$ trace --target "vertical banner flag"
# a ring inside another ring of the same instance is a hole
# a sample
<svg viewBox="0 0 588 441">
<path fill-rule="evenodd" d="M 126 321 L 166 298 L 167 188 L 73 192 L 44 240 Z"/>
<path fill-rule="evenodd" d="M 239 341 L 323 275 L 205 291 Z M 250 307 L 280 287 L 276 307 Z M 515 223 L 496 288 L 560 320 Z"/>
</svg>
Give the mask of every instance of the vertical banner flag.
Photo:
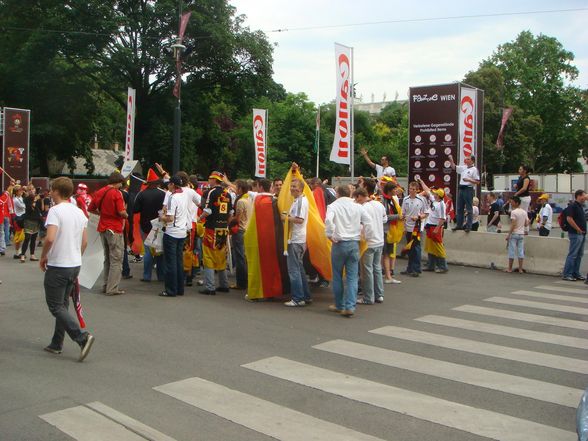
<svg viewBox="0 0 588 441">
<path fill-rule="evenodd" d="M 460 136 L 459 140 L 460 144 L 459 153 L 459 165 L 464 165 L 464 158 L 471 156 L 476 156 L 477 152 L 476 150 L 477 116 L 478 111 L 477 106 L 477 90 L 461 86 L 459 116 L 459 132 Z"/>
<path fill-rule="evenodd" d="M 336 121 L 335 134 L 332 149 L 330 156 L 330 161 L 342 164 L 350 164 L 351 156 L 351 132 L 352 128 L 351 113 L 352 99 L 351 95 L 352 85 L 352 67 L 351 63 L 352 55 L 352 48 L 335 43 L 337 96 L 336 97 Z"/>
<path fill-rule="evenodd" d="M 315 140 L 313 145 L 314 151 L 316 154 L 319 150 L 320 132 L 320 104 L 318 107 L 316 118 Z"/>
<path fill-rule="evenodd" d="M 3 146 L 2 169 L 3 167 L 2 180 L 3 188 L 7 187 L 9 183 L 8 175 L 22 183 L 28 183 L 29 179 L 29 140 L 30 118 L 30 110 L 10 108 L 4 108 Z"/>
<path fill-rule="evenodd" d="M 508 120 L 512 114 L 513 112 L 513 108 L 504 108 L 503 111 L 501 125 L 498 136 L 496 142 L 496 146 L 498 150 L 502 150 L 504 147 L 504 131 Z"/>
<path fill-rule="evenodd" d="M 255 148 L 255 177 L 266 178 L 267 158 L 266 145 L 267 133 L 266 129 L 267 125 L 267 109 L 253 109 L 253 133 Z"/>
<path fill-rule="evenodd" d="M 124 159 L 127 161 L 133 160 L 134 154 L 134 138 L 135 124 L 136 102 L 135 98 L 136 94 L 136 90 L 130 87 L 128 89 L 127 107 L 126 130 L 125 153 Z"/>
<path fill-rule="evenodd" d="M 177 49 L 175 50 L 179 51 L 175 53 L 176 63 L 176 81 L 172 92 L 174 96 L 178 99 L 180 99 L 181 80 L 182 70 L 182 53 Z M 192 12 L 190 11 L 182 14 L 179 25 L 179 30 L 177 43 L 182 45 L 187 26 Z"/>
</svg>

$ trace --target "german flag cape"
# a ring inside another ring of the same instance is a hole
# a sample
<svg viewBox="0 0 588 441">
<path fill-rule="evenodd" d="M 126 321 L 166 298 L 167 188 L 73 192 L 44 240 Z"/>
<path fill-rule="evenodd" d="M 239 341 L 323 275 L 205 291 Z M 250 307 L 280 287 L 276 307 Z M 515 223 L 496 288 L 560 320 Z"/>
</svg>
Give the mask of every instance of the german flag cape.
<svg viewBox="0 0 588 441">
<path fill-rule="evenodd" d="M 280 297 L 289 292 L 289 282 L 284 254 L 283 239 L 284 232 L 278 211 L 272 195 L 260 194 L 255 198 L 251 217 L 244 236 L 244 241 L 248 272 L 248 285 L 247 292 L 249 299 L 256 299 Z"/>
<path fill-rule="evenodd" d="M 294 200 L 289 191 L 290 185 L 293 177 L 300 179 L 304 184 L 304 190 L 303 192 L 309 203 L 309 218 L 307 224 L 307 246 L 311 263 L 324 279 L 328 280 L 332 280 L 331 253 L 331 245 L 326 236 L 325 230 L 325 226 L 318 209 L 312 192 L 310 188 L 305 182 L 298 169 L 294 172 L 290 169 L 283 182 L 282 189 L 278 198 L 278 206 L 280 212 L 288 212 Z"/>
<path fill-rule="evenodd" d="M 325 199 L 324 190 L 322 187 L 316 187 L 312 192 L 318 210 L 322 220 L 324 222 L 326 215 L 326 203 Z"/>
<path fill-rule="evenodd" d="M 403 249 L 402 251 L 402 255 L 404 255 L 410 252 L 414 244 L 421 241 L 421 221 L 420 219 L 415 222 L 415 225 L 412 232 L 411 239 Z"/>
</svg>

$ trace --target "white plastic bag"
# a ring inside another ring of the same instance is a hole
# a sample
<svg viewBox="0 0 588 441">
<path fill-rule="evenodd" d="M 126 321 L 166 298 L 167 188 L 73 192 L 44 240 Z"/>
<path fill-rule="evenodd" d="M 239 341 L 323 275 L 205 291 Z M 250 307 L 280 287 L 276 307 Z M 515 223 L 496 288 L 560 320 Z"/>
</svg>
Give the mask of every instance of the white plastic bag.
<svg viewBox="0 0 588 441">
<path fill-rule="evenodd" d="M 163 233 L 164 235 L 163 227 L 164 225 L 156 218 L 151 221 L 152 228 L 147 237 L 145 238 L 144 245 L 148 247 L 152 248 L 155 254 L 161 254 L 163 251 Z"/>
</svg>

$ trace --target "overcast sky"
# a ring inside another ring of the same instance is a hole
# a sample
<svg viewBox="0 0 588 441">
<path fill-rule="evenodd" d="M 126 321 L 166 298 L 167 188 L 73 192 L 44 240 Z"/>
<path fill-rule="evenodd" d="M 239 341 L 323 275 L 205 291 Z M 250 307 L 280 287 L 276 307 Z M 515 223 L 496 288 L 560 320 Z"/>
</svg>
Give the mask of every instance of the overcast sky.
<svg viewBox="0 0 588 441">
<path fill-rule="evenodd" d="M 406 99 L 408 87 L 449 82 L 461 80 L 468 71 L 477 69 L 479 62 L 491 55 L 498 45 L 514 40 L 521 31 L 528 30 L 557 38 L 565 48 L 575 54 L 575 64 L 580 71 L 576 86 L 588 89 L 588 11 L 564 12 L 382 24 L 327 28 L 336 25 L 388 21 L 562 9 L 588 8 L 588 1 L 552 1 L 539 0 L 476 2 L 459 0 L 448 2 L 424 0 L 410 2 L 393 0 L 230 0 L 239 13 L 247 16 L 246 23 L 252 30 L 265 30 L 270 42 L 277 44 L 274 50 L 274 79 L 290 92 L 304 92 L 316 103 L 330 102 L 335 97 L 335 79 L 334 42 L 354 47 L 355 73 L 358 95 L 362 96 L 364 102 L 376 101 L 393 100 L 397 92 L 399 99 Z M 322 29 L 293 30 L 300 27 L 322 27 Z M 277 29 L 292 29 L 286 32 L 270 32 Z"/>
</svg>

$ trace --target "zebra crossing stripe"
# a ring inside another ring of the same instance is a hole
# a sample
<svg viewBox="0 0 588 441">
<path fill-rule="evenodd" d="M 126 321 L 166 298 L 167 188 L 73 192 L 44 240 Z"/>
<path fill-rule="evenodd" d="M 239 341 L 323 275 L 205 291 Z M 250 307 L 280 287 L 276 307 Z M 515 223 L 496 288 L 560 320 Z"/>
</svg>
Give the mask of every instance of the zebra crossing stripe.
<svg viewBox="0 0 588 441">
<path fill-rule="evenodd" d="M 523 300 L 519 299 L 511 299 L 499 296 L 484 299 L 484 301 L 496 303 L 506 304 L 516 306 L 521 306 L 560 312 L 579 314 L 584 315 L 588 315 L 588 308 L 584 308 L 571 306 L 567 306 L 548 303 L 539 302 Z"/>
<path fill-rule="evenodd" d="M 420 419 L 481 436 L 502 441 L 577 441 L 575 433 L 506 415 L 457 403 L 356 377 L 278 357 L 272 357 L 244 365 L 243 367 L 278 378 L 350 399 Z"/>
<path fill-rule="evenodd" d="M 555 326 L 573 329 L 588 330 L 588 322 L 579 320 L 566 319 L 555 317 L 546 316 L 512 311 L 501 309 L 470 305 L 463 305 L 452 309 L 455 311 L 463 312 L 487 316 L 505 319 Z"/>
<path fill-rule="evenodd" d="M 569 296 L 557 294 L 543 293 L 531 291 L 521 290 L 511 292 L 511 294 L 528 296 L 531 297 L 547 299 L 564 301 L 568 301 L 580 303 L 588 303 L 588 298 L 585 298 L 573 296 Z"/>
<path fill-rule="evenodd" d="M 588 339 L 566 336 L 511 327 L 474 321 L 435 315 L 428 315 L 426 316 L 414 319 L 417 321 L 456 328 L 505 336 L 527 340 L 582 349 L 588 349 Z"/>
<path fill-rule="evenodd" d="M 154 389 L 193 406 L 263 434 L 280 440 L 291 441 L 323 440 L 328 441 L 336 440 L 349 441 L 355 440 L 362 441 L 377 441 L 381 439 L 349 429 L 285 407 L 258 398 L 200 378 L 195 377 L 184 380 L 156 387 Z"/>
<path fill-rule="evenodd" d="M 118 411 L 100 402 L 92 402 L 85 405 L 87 407 L 104 416 L 124 426 L 130 430 L 142 436 L 149 441 L 175 441 L 174 439 Z"/>
<path fill-rule="evenodd" d="M 556 286 L 548 285 L 541 285 L 534 288 L 538 289 L 549 290 L 554 291 L 579 294 L 588 295 L 588 287 L 582 288 L 572 288 L 567 286 L 565 287 Z M 569 282 L 561 282 L 563 283 L 567 283 L 569 286 Z"/>
<path fill-rule="evenodd" d="M 424 332 L 410 329 L 391 326 L 387 326 L 369 331 L 369 332 L 380 335 L 410 341 L 461 351 L 487 356 L 557 369 L 584 374 L 588 374 L 588 361 L 508 347 L 477 341 Z"/>
<path fill-rule="evenodd" d="M 410 371 L 476 386 L 508 393 L 569 407 L 576 408 L 583 393 L 583 390 L 553 384 L 526 378 L 429 358 L 362 344 L 343 340 L 332 340 L 312 347 L 320 350 Z"/>
<path fill-rule="evenodd" d="M 118 441 L 145 441 L 146 438 L 143 437 L 112 420 L 84 406 L 74 407 L 43 415 L 39 416 L 44 420 L 77 441 L 115 440 Z"/>
</svg>

